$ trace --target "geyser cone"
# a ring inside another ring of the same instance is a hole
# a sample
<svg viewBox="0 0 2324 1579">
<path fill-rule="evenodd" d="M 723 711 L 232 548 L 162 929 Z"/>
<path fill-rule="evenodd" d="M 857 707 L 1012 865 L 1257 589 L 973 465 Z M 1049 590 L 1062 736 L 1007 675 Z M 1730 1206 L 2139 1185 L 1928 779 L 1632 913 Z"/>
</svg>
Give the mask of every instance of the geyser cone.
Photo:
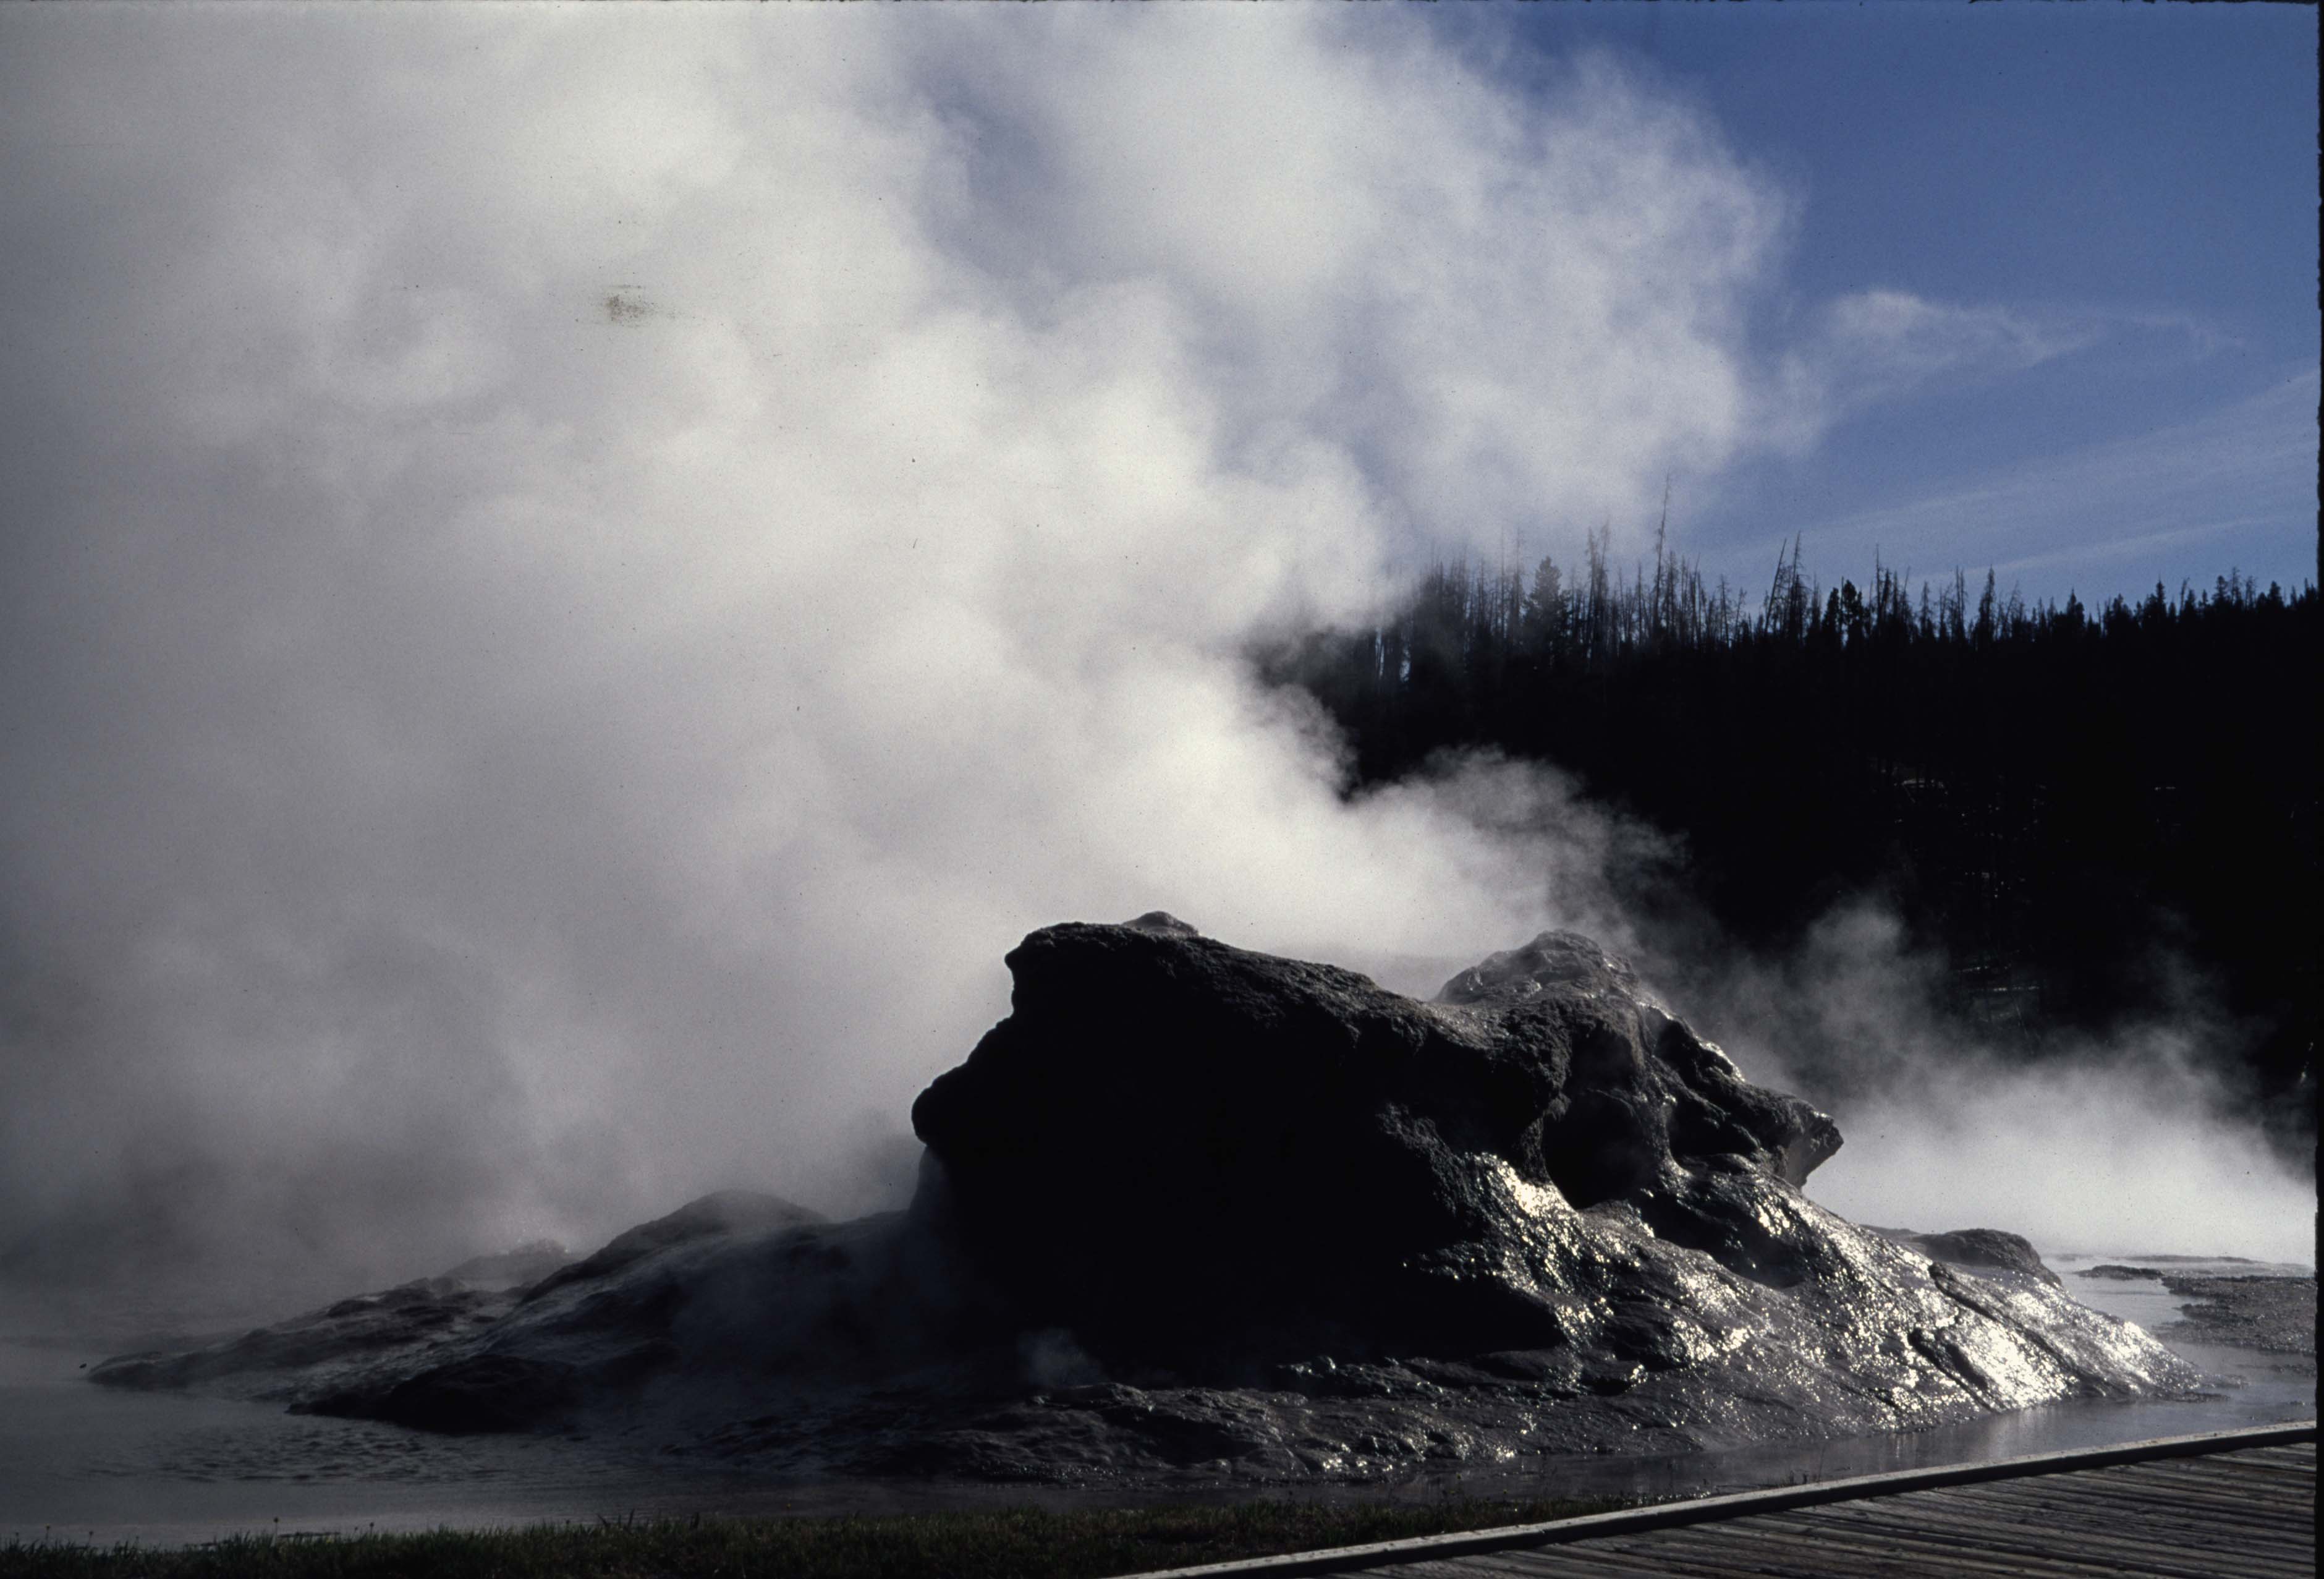
<svg viewBox="0 0 2324 1579">
<path fill-rule="evenodd" d="M 1581 1211 L 1627 1211 L 1748 1277 L 1794 1281 L 1816 1258 L 1812 1237 L 1769 1226 L 1763 1196 L 1785 1193 L 1840 1143 L 1831 1121 L 1802 1102 L 1748 1085 L 1722 1054 L 1643 996 L 1626 967 L 1583 937 L 1553 933 L 1461 974 L 1434 1004 L 1417 1002 L 1337 967 L 1274 958 L 1208 939 L 1165 916 L 1120 926 L 1064 925 L 1035 933 L 1007 958 L 1016 978 L 1012 1013 L 914 1104 L 914 1125 L 942 1167 L 936 1187 L 973 1253 L 1033 1320 L 1067 1327 L 1099 1352 L 1150 1360 L 1209 1351 L 1459 1353 L 1554 1345 L 1572 1333 L 1569 1293 L 1595 1251 L 1575 1231 Z"/>
<path fill-rule="evenodd" d="M 202 1353 L 114 1363 L 102 1379 L 124 1385 L 198 1384 L 447 1429 L 652 1419 L 685 1440 L 773 1469 L 1093 1480 L 1198 1471 L 1213 1477 L 1376 1474 L 1417 1457 L 1505 1464 L 1521 1454 L 1658 1448 L 1893 1429 L 2065 1399 L 2185 1390 L 2197 1375 L 2145 1334 L 2065 1298 L 2023 1245 L 1970 1233 L 1895 1242 L 1815 1206 L 1798 1185 L 1840 1142 L 1831 1121 L 1797 1099 L 1757 1088 L 1588 938 L 1552 933 L 1463 972 L 1425 1004 L 1342 969 L 1241 951 L 1158 914 L 1122 926 L 1062 925 L 1033 933 L 1012 954 L 1014 1011 L 914 1106 L 930 1159 L 912 1211 L 837 1224 L 757 1197 L 715 1197 L 632 1234 L 497 1306 L 463 1305 L 456 1332 L 424 1324 L 429 1300 L 383 1301 L 402 1325 L 330 1312 Z"/>
</svg>

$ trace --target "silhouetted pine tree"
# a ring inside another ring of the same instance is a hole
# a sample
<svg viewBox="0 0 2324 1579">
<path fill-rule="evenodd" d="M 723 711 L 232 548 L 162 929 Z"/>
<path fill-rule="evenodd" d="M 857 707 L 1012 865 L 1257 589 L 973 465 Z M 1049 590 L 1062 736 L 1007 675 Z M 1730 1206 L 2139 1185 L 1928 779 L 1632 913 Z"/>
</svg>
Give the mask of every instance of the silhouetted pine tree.
<svg viewBox="0 0 2324 1579">
<path fill-rule="evenodd" d="M 1347 731 L 1352 791 L 1412 772 L 1445 748 L 1488 747 L 1568 769 L 1595 795 L 1684 836 L 1692 866 L 1686 897 L 1750 943 L 1780 949 L 1843 896 L 1869 891 L 1893 901 L 1920 943 L 1941 947 L 1955 966 L 1956 1007 L 2035 1048 L 2057 1031 L 2098 1031 L 2177 1008 L 2182 960 L 2210 981 L 2238 1034 L 2255 1097 L 2287 1098 L 2312 1064 L 2317 1011 L 2318 596 L 2228 576 L 2091 610 L 2002 595 L 1991 570 L 1974 600 L 1961 571 L 1933 588 L 1876 562 L 1870 586 L 1821 589 L 1803 568 L 1797 539 L 1780 549 L 1766 596 L 1756 605 L 1657 542 L 1626 579 L 1603 527 L 1588 534 L 1577 574 L 1543 557 L 1527 579 L 1510 565 L 1439 564 L 1373 629 L 1311 636 L 1261 658 L 1267 676 L 1310 690 Z M 2313 1132 L 2305 1098 L 2292 1127 Z"/>
</svg>

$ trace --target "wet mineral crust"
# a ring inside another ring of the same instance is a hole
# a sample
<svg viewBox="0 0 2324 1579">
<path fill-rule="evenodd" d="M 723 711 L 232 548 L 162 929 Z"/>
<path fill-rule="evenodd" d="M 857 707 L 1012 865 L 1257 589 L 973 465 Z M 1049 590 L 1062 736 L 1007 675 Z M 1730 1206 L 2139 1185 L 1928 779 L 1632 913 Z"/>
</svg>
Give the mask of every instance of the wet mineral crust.
<svg viewBox="0 0 2324 1579">
<path fill-rule="evenodd" d="M 2168 1292 L 2188 1301 L 2183 1317 L 2163 1329 L 2176 1338 L 2193 1343 L 2232 1346 L 2303 1362 L 2297 1369 L 2314 1374 L 2318 1301 L 2317 1279 L 2282 1276 L 2220 1275 L 2197 1276 L 2171 1273 L 2161 1275 Z"/>
<path fill-rule="evenodd" d="M 1889 1238 L 1823 1211 L 1799 1187 L 1840 1144 L 1832 1122 L 1799 1099 L 1758 1088 L 1590 939 L 1553 932 L 1462 972 L 1424 1003 L 1345 970 L 1236 949 L 1158 913 L 1121 926 L 1064 925 L 1034 932 L 1010 955 L 1012 1011 L 913 1107 L 928 1157 L 910 1210 L 835 1224 L 768 1197 L 713 1196 L 490 1304 L 411 1298 L 412 1324 L 370 1319 L 360 1354 L 242 1340 L 240 1389 L 313 1410 L 467 1430 L 649 1420 L 675 1445 L 799 1474 L 861 1473 L 1064 1480 L 1362 1478 L 1435 1464 L 1505 1468 L 1531 1454 L 1705 1445 L 1912 1427 L 2055 1400 L 2186 1391 L 2200 1378 L 2146 1334 L 2068 1299 L 2022 1241 L 1984 1231 Z M 221 1347 L 109 1362 L 97 1379 L 126 1385 L 226 1385 L 239 1360 Z"/>
</svg>

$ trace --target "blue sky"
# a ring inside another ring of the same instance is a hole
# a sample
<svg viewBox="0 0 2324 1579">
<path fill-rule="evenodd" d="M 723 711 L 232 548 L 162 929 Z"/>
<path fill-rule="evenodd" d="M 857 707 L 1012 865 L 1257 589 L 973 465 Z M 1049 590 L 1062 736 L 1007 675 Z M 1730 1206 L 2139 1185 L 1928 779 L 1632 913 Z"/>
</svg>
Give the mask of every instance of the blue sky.
<svg viewBox="0 0 2324 1579">
<path fill-rule="evenodd" d="M 1721 476 L 1680 479 L 1673 513 L 1684 544 L 1710 566 L 1760 579 L 1777 537 L 1804 531 L 1810 566 L 1829 580 L 1864 573 L 1875 551 L 1919 573 L 1998 565 L 2034 596 L 2127 593 L 2230 568 L 2293 585 L 2314 577 L 2317 307 L 2317 13 L 2301 5 L 1740 5 L 1507 6 L 1445 13 L 1444 25 L 1499 71 L 1545 86 L 1572 51 L 1601 50 L 1706 111 L 1739 156 L 1773 178 L 1796 205 L 1778 283 L 1757 303 L 1754 329 L 1771 341 L 1831 298 L 1873 288 L 2024 316 L 2075 347 L 2023 366 L 2002 360 L 1871 402 L 1833 424 L 1805 454 L 1744 461 Z"/>
</svg>

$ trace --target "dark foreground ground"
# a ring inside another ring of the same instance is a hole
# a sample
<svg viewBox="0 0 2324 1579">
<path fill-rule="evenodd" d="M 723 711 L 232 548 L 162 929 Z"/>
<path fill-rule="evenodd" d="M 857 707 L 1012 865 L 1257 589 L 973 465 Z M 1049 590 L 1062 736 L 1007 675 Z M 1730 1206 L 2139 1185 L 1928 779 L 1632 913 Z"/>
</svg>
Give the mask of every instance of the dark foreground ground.
<svg viewBox="0 0 2324 1579">
<path fill-rule="evenodd" d="M 684 1579 L 765 1574 L 791 1579 L 1080 1579 L 1576 1516 L 1620 1505 L 1608 1501 L 1507 1501 L 1449 1497 L 1434 1505 L 1337 1504 L 1278 1500 L 1223 1506 L 1052 1512 L 1024 1509 L 871 1518 L 658 1520 L 535 1527 L 519 1530 L 304 1539 L 242 1538 L 182 1550 L 20 1544 L 0 1547 L 0 1574 L 12 1579 L 379 1579 L 404 1575 L 519 1579 Z"/>
</svg>

